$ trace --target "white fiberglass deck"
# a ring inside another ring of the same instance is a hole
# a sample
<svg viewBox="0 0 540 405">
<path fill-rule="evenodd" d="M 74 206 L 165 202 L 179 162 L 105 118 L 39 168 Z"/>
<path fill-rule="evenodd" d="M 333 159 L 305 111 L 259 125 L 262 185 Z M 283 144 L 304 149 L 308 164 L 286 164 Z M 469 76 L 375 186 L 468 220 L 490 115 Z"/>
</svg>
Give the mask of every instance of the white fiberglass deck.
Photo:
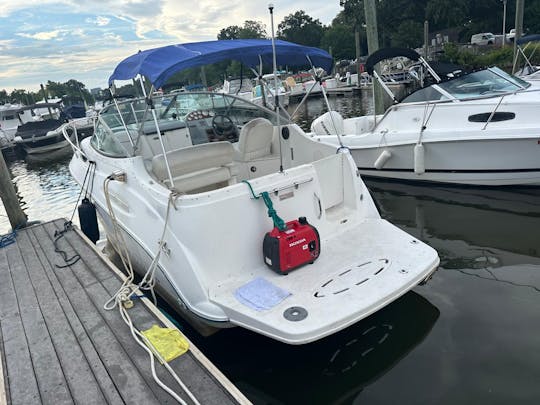
<svg viewBox="0 0 540 405">
<path fill-rule="evenodd" d="M 405 293 L 431 274 L 439 263 L 439 258 L 434 250 L 384 220 L 370 219 L 358 226 L 333 235 L 332 240 L 321 240 L 321 255 L 314 264 L 304 266 L 286 275 L 277 274 L 263 265 L 252 272 L 215 286 L 209 292 L 212 301 L 223 307 L 233 323 L 291 344 L 303 344 L 331 334 L 352 324 L 369 315 Z M 235 296 L 236 290 L 257 277 L 261 277 L 292 294 L 270 310 L 258 311 L 239 302 Z M 284 317 L 284 311 L 292 307 L 301 307 L 307 311 L 307 317 L 300 321 L 290 321 Z"/>
</svg>

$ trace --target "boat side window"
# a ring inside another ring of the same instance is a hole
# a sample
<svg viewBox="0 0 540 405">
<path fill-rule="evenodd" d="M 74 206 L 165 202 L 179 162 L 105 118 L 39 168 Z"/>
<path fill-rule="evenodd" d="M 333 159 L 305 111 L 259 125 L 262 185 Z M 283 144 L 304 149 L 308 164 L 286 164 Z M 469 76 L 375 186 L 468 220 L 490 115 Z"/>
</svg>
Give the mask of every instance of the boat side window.
<svg viewBox="0 0 540 405">
<path fill-rule="evenodd" d="M 503 93 L 513 92 L 527 87 L 527 83 L 522 81 L 512 76 L 497 68 L 489 68 L 462 76 L 439 84 L 440 87 L 458 99 L 474 98 L 474 97 L 495 95 Z"/>
<path fill-rule="evenodd" d="M 404 103 L 415 102 L 432 101 L 445 100 L 449 100 L 446 96 L 434 88 L 430 86 L 418 90 L 405 98 L 402 102 Z"/>
</svg>

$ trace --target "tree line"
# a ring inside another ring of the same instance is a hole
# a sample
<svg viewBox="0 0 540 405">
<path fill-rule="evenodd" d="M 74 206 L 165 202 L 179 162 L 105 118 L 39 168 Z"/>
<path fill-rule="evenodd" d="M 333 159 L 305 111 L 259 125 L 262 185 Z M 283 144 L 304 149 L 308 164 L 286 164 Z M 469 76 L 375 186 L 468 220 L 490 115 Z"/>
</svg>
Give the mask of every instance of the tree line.
<svg viewBox="0 0 540 405">
<path fill-rule="evenodd" d="M 458 41 L 463 43 L 468 42 L 472 34 L 482 32 L 500 33 L 502 29 L 503 9 L 503 0 L 378 0 L 376 4 L 380 47 L 393 46 L 415 48 L 422 46 L 424 41 L 423 34 L 424 21 L 428 21 L 430 32 L 451 29 L 458 37 Z M 287 15 L 277 26 L 277 38 L 303 45 L 317 47 L 330 51 L 336 61 L 355 58 L 355 32 L 359 31 L 361 55 L 367 54 L 364 8 L 364 0 L 340 0 L 341 10 L 329 25 L 325 25 L 302 10 Z M 237 62 L 223 62 L 205 67 L 203 76 L 200 69 L 192 69 L 174 76 L 171 80 L 177 84 L 201 83 L 201 76 L 210 84 L 221 83 L 225 76 L 251 75 Z M 266 25 L 259 21 L 247 20 L 241 25 L 232 25 L 221 29 L 217 35 L 217 39 L 234 39 L 269 38 Z M 82 95 L 88 102 L 92 97 L 83 84 L 72 79 L 65 83 L 47 82 L 45 88 L 50 97 Z M 533 33 L 540 33 L 540 0 L 526 0 L 525 5 L 524 16 L 524 32 Z M 3 89 L 0 93 L 0 102 L 15 101 L 26 103 L 36 101 L 44 97 L 41 91 L 34 93 L 23 90 L 15 90 L 9 94 Z M 509 0 L 507 4 L 506 19 L 506 31 L 513 27 L 515 16 L 515 1 Z"/>
<path fill-rule="evenodd" d="M 66 105 L 82 103 L 86 103 L 89 105 L 94 105 L 95 101 L 93 96 L 86 88 L 84 84 L 74 79 L 71 79 L 64 83 L 49 81 L 39 90 L 35 92 L 29 91 L 22 89 L 15 89 L 9 93 L 5 90 L 0 90 L 0 104 L 15 103 L 28 105 L 33 104 L 39 101 L 61 98 Z"/>
<path fill-rule="evenodd" d="M 424 22 L 428 21 L 430 33 L 448 29 L 454 32 L 460 43 L 468 43 L 473 33 L 486 32 L 501 33 L 503 16 L 503 0 L 378 0 L 376 4 L 380 47 L 398 47 L 417 48 L 424 45 Z M 318 47 L 329 51 L 336 61 L 356 59 L 355 40 L 355 31 L 359 32 L 361 56 L 368 54 L 363 0 L 340 0 L 341 10 L 327 27 L 320 20 L 312 17 L 302 10 L 287 15 L 277 26 L 277 38 L 303 45 Z M 265 25 L 261 21 L 246 20 L 243 25 L 232 25 L 220 30 L 216 39 L 235 39 L 268 38 L 269 34 Z M 540 0 L 526 0 L 524 14 L 524 32 L 533 33 L 540 32 Z M 207 68 L 206 76 L 209 81 L 219 81 L 219 76 L 236 75 L 240 74 L 239 64 L 231 63 Z M 515 17 L 515 1 L 509 0 L 506 5 L 506 32 L 513 28 Z M 201 81 L 198 69 L 178 75 L 177 80 L 194 82 Z M 459 57 L 461 62 L 467 55 Z"/>
<path fill-rule="evenodd" d="M 502 33 L 503 5 L 502 0 L 380 0 L 376 2 L 380 47 L 390 46 L 416 48 L 423 45 L 424 22 L 428 21 L 430 32 L 452 29 L 462 43 L 468 43 L 472 34 L 482 32 Z M 319 20 L 312 17 L 302 10 L 288 15 L 278 25 L 277 34 L 278 38 L 303 45 L 319 47 L 331 51 L 336 60 L 356 58 L 354 32 L 359 31 L 361 42 L 361 54 L 367 54 L 365 21 L 363 0 L 340 0 L 341 10 L 328 26 L 323 25 Z M 221 30 L 217 39 L 254 38 L 269 37 L 262 22 L 246 21 L 243 26 L 230 26 Z M 540 0 L 526 0 L 524 12 L 524 32 L 540 33 Z M 515 1 L 509 0 L 506 9 L 506 32 L 513 28 L 515 17 Z"/>
</svg>

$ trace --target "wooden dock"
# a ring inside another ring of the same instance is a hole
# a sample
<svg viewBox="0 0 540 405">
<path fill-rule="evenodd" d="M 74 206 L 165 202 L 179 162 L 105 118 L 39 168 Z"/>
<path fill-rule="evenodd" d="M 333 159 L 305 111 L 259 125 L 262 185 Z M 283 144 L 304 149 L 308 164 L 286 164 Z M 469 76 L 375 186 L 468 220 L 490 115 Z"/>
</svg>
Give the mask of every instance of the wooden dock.
<svg viewBox="0 0 540 405">
<path fill-rule="evenodd" d="M 135 341 L 117 309 L 108 312 L 102 306 L 121 284 L 123 275 L 76 229 L 68 231 L 57 245 L 69 255 L 79 254 L 81 258 L 73 265 L 63 268 L 56 267 L 65 263 L 61 255 L 54 250 L 54 231 L 63 229 L 64 220 L 57 220 L 18 231 L 15 243 L 0 249 L 0 405 L 7 404 L 151 404 L 177 403 L 174 399 L 152 379 L 149 356 Z M 190 342 L 190 350 L 169 363 L 200 404 L 242 404 L 250 402 Z M 155 324 L 174 328 L 173 324 L 145 298 L 134 300 L 135 306 L 128 310 L 138 330 L 144 330 Z M 188 404 L 194 403 L 165 369 L 156 361 L 157 374 L 163 382 L 171 388 Z"/>
<path fill-rule="evenodd" d="M 329 96 L 342 96 L 359 95 L 362 89 L 361 87 L 353 86 L 339 86 L 341 87 L 331 88 L 327 88 L 326 91 Z"/>
</svg>

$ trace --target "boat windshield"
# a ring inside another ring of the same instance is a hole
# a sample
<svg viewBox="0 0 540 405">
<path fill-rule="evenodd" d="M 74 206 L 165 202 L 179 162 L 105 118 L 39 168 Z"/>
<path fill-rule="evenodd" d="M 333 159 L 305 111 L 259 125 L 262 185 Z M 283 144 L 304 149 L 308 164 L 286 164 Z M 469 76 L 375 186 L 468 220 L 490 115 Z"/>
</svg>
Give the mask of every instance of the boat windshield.
<svg viewBox="0 0 540 405">
<path fill-rule="evenodd" d="M 514 92 L 529 87 L 530 84 L 495 67 L 483 70 L 464 75 L 448 81 L 436 84 L 420 89 L 404 99 L 403 102 L 414 102 L 431 101 L 455 99 L 461 100 L 465 99 L 497 95 Z"/>
<path fill-rule="evenodd" d="M 237 135 L 243 125 L 255 118 L 266 118 L 276 126 L 276 114 L 272 111 L 241 98 L 223 93 L 195 92 L 179 92 L 151 97 L 155 111 L 160 131 L 171 135 L 176 134 L 185 138 L 186 130 L 192 145 L 224 140 L 235 142 L 239 139 Z M 125 157 L 132 156 L 136 153 L 139 136 L 153 136 L 157 134 L 156 125 L 146 99 L 140 98 L 118 103 L 118 107 L 114 104 L 110 104 L 101 110 L 91 143 L 97 150 L 111 157 Z M 287 117 L 281 117 L 280 122 L 285 125 L 289 122 Z"/>
</svg>

